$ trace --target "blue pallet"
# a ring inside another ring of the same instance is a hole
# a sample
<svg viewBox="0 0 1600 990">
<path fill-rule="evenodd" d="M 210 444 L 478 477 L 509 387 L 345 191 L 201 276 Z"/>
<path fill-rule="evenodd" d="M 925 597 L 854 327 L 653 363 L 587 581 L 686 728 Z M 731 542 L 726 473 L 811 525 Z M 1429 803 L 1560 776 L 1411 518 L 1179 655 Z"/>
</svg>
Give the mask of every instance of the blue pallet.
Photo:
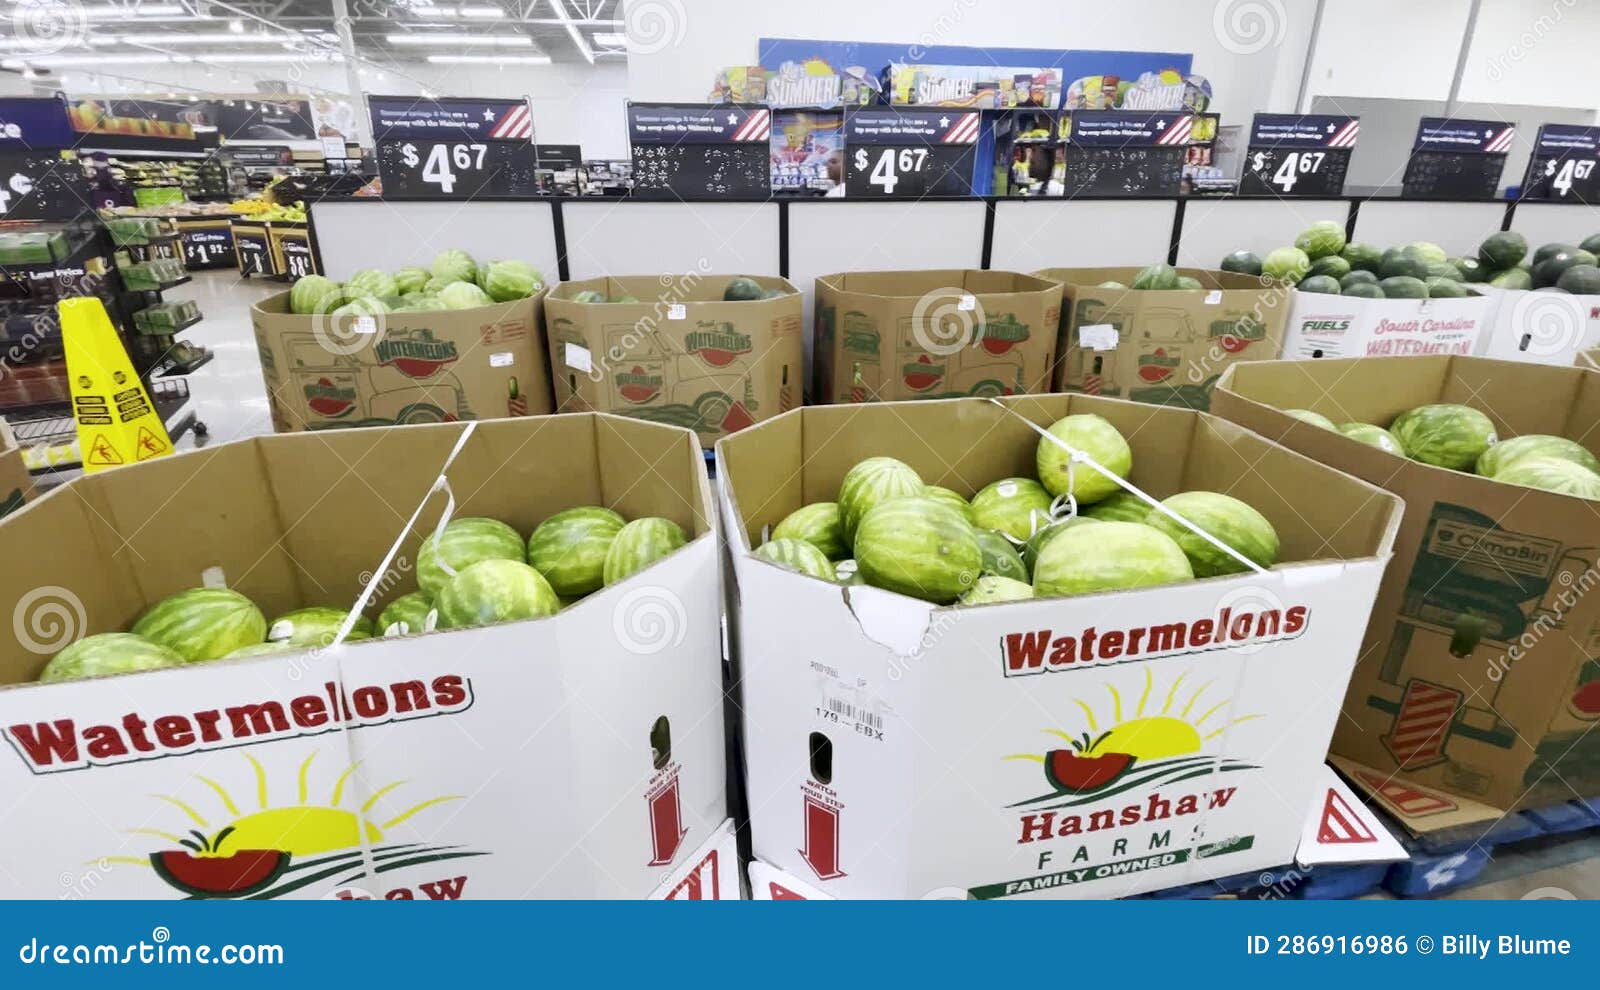
<svg viewBox="0 0 1600 990">
<path fill-rule="evenodd" d="M 1541 835 L 1560 835 L 1593 827 L 1600 826 L 1600 809 L 1593 806 L 1600 805 L 1600 800 L 1586 802 L 1572 801 L 1546 808 L 1528 810 L 1521 813 L 1523 817 L 1539 828 Z"/>
<path fill-rule="evenodd" d="M 1485 848 L 1534 837 L 1544 833 L 1535 822 L 1520 814 L 1511 814 L 1487 826 L 1482 823 L 1475 823 L 1433 834 L 1403 839 L 1409 849 L 1421 852 L 1426 857 L 1436 858 L 1475 848 Z"/>
<path fill-rule="evenodd" d="M 1334 900 L 1355 898 L 1375 891 L 1382 885 L 1392 865 L 1388 863 L 1371 863 L 1327 866 L 1319 867 L 1309 873 L 1307 881 L 1300 889 L 1299 895 L 1302 900 Z"/>
<path fill-rule="evenodd" d="M 1492 856 L 1491 847 L 1476 847 L 1441 855 L 1431 855 L 1418 850 L 1410 861 L 1389 865 L 1383 886 L 1398 897 L 1420 897 L 1437 895 L 1467 884 L 1478 877 L 1486 867 Z"/>
</svg>

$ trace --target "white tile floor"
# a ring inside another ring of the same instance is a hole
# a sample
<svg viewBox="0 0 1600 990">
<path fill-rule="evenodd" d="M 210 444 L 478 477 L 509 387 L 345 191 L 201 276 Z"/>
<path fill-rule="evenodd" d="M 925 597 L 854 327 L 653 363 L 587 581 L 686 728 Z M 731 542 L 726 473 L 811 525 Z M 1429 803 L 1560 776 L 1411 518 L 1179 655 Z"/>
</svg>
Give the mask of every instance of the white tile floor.
<svg viewBox="0 0 1600 990">
<path fill-rule="evenodd" d="M 207 443 L 218 443 L 271 432 L 272 428 L 248 310 L 257 299 L 285 290 L 284 283 L 242 278 L 234 271 L 198 272 L 191 283 L 169 293 L 171 299 L 193 298 L 206 318 L 187 334 L 190 341 L 214 349 L 215 358 L 189 378 L 198 416 L 210 428 Z M 1600 899 L 1600 834 L 1592 831 L 1585 838 L 1530 842 L 1497 851 L 1481 882 L 1446 896 L 1455 899 L 1515 899 L 1531 896 Z M 195 444 L 195 437 L 186 435 L 178 446 L 187 450 Z"/>
</svg>

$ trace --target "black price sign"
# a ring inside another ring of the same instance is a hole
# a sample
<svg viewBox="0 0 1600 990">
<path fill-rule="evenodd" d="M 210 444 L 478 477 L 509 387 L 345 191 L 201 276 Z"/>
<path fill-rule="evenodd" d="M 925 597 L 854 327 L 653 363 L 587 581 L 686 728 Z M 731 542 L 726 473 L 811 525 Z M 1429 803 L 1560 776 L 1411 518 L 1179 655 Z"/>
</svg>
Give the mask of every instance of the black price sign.
<svg viewBox="0 0 1600 990">
<path fill-rule="evenodd" d="M 385 199 L 424 198 L 473 199 L 483 197 L 513 197 L 538 195 L 534 146 L 528 142 L 487 140 L 475 141 L 407 139 L 380 141 L 377 147 L 378 165 Z"/>
<path fill-rule="evenodd" d="M 697 199 L 732 196 L 764 197 L 771 194 L 771 111 L 764 106 L 742 105 L 660 104 L 630 103 L 627 112 L 635 197 Z"/>
<path fill-rule="evenodd" d="M 928 196 L 959 196 L 971 194 L 974 171 L 974 147 L 981 128 L 981 116 L 978 112 L 931 108 L 868 108 L 846 110 L 844 127 L 845 189 L 847 197 L 872 198 L 918 198 Z"/>
<path fill-rule="evenodd" d="M 268 242 L 265 235 L 234 232 L 233 237 L 240 272 L 245 275 L 271 275 L 273 271 L 270 259 Z"/>
<path fill-rule="evenodd" d="M 316 273 L 315 265 L 308 240 L 304 235 L 295 234 L 281 236 L 279 241 L 283 262 L 284 274 L 292 281 Z"/>
<path fill-rule="evenodd" d="M 1255 114 L 1239 190 L 1242 194 L 1287 197 L 1328 197 L 1342 194 L 1350 156 L 1359 135 L 1359 117 L 1323 115 Z"/>
<path fill-rule="evenodd" d="M 186 269 L 197 270 L 218 267 L 225 267 L 231 263 L 234 255 L 234 244 L 231 229 L 224 226 L 218 228 L 183 230 L 181 240 L 184 261 Z"/>
<path fill-rule="evenodd" d="M 1063 157 L 1065 196 L 1087 195 L 1130 196 L 1151 195 L 1175 195 L 1180 191 L 1184 160 L 1194 132 L 1195 117 L 1190 114 L 1161 111 L 1073 111 L 1065 121 Z"/>
<path fill-rule="evenodd" d="M 1579 202 L 1593 204 L 1600 200 L 1600 177 L 1597 173 L 1597 162 L 1600 158 L 1600 128 L 1566 124 L 1543 124 L 1539 129 L 1521 193 L 1521 198 Z"/>
<path fill-rule="evenodd" d="M 75 156 L 63 157 L 61 152 L 41 151 L 0 151 L 0 220 L 70 220 L 87 210 L 90 194 L 82 168 Z"/>
<path fill-rule="evenodd" d="M 1403 181 L 1403 195 L 1409 198 L 1433 198 L 1456 199 L 1493 198 L 1498 187 L 1506 156 L 1515 138 L 1515 125 L 1510 122 L 1423 117 L 1420 122 Z"/>
</svg>

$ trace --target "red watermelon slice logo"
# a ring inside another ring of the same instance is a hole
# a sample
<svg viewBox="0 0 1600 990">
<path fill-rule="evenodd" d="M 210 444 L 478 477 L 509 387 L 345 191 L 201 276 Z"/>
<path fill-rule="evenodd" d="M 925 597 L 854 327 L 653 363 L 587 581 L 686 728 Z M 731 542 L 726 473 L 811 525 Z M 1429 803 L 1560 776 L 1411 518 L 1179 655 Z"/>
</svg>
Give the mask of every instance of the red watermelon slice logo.
<svg viewBox="0 0 1600 990">
<path fill-rule="evenodd" d="M 929 355 L 923 354 L 915 361 L 904 366 L 902 375 L 905 385 L 913 391 L 922 392 L 935 387 L 943 380 L 945 370 L 943 364 L 935 364 Z"/>
<path fill-rule="evenodd" d="M 754 424 L 754 420 L 743 404 L 737 402 L 732 404 L 722 421 L 720 428 L 723 433 L 732 433 L 748 427 Z"/>
<path fill-rule="evenodd" d="M 628 371 L 617 373 L 615 377 L 618 393 L 630 403 L 641 404 L 650 402 L 662 392 L 663 380 L 660 374 L 647 372 L 642 366 L 636 365 Z"/>
<path fill-rule="evenodd" d="M 1029 339 L 1030 334 L 1028 325 L 1018 321 L 1014 314 L 1008 313 L 999 318 L 987 321 L 983 324 L 978 333 L 980 345 L 989 354 L 998 356 L 1005 354 L 1018 344 Z"/>
<path fill-rule="evenodd" d="M 355 407 L 357 396 L 356 389 L 338 385 L 327 377 L 322 377 L 317 382 L 305 385 L 303 389 L 308 407 L 318 415 L 329 418 L 339 418 L 349 414 Z"/>
<path fill-rule="evenodd" d="M 1147 383 L 1160 383 L 1171 377 L 1180 363 L 1178 357 L 1168 355 L 1164 348 L 1158 348 L 1151 353 L 1139 356 L 1138 376 Z"/>
</svg>

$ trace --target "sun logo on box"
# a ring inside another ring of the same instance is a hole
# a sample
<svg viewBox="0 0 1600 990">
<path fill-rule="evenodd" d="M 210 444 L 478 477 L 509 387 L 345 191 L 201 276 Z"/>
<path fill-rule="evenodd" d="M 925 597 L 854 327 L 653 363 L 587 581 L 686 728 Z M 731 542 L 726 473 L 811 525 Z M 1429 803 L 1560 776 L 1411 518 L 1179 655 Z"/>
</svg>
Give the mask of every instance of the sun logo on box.
<svg viewBox="0 0 1600 990">
<path fill-rule="evenodd" d="M 1046 733 L 1067 743 L 1067 747 L 1050 749 L 1041 754 L 1011 754 L 1003 759 L 1041 763 L 1050 792 L 1010 806 L 1039 808 L 1070 807 L 1092 803 L 1133 789 L 1145 789 L 1208 774 L 1257 769 L 1255 765 L 1227 757 L 1202 753 L 1207 742 L 1225 734 L 1232 727 L 1263 716 L 1251 714 L 1229 718 L 1226 711 L 1232 699 L 1225 697 L 1212 703 L 1201 701 L 1215 681 L 1207 682 L 1186 693 L 1184 688 L 1187 672 L 1176 678 L 1164 693 L 1157 692 L 1152 672 L 1146 669 L 1142 689 L 1130 714 L 1124 715 L 1125 701 L 1114 684 L 1106 683 L 1111 708 L 1108 714 L 1080 698 L 1072 699 L 1082 712 L 1084 728 L 1075 736 L 1060 729 L 1045 729 Z"/>
<path fill-rule="evenodd" d="M 164 882 L 193 899 L 228 898 L 274 899 L 325 880 L 343 887 L 365 874 L 361 847 L 364 839 L 380 872 L 436 861 L 487 855 L 461 847 L 393 842 L 388 831 L 430 808 L 462 798 L 455 794 L 423 799 L 380 821 L 370 813 L 389 794 L 405 784 L 398 780 L 379 788 L 356 808 L 348 797 L 348 786 L 360 763 L 348 765 L 336 778 L 325 804 L 312 800 L 310 774 L 317 752 L 311 753 L 298 767 L 295 801 L 273 804 L 267 771 L 253 755 L 243 754 L 253 770 L 255 809 L 246 811 L 221 781 L 198 775 L 191 779 L 208 789 L 218 809 L 207 814 L 190 801 L 175 795 L 154 795 L 184 819 L 177 827 L 188 832 L 150 827 L 130 828 L 129 833 L 159 839 L 166 847 L 142 856 L 108 856 L 104 862 L 152 869 Z"/>
</svg>

